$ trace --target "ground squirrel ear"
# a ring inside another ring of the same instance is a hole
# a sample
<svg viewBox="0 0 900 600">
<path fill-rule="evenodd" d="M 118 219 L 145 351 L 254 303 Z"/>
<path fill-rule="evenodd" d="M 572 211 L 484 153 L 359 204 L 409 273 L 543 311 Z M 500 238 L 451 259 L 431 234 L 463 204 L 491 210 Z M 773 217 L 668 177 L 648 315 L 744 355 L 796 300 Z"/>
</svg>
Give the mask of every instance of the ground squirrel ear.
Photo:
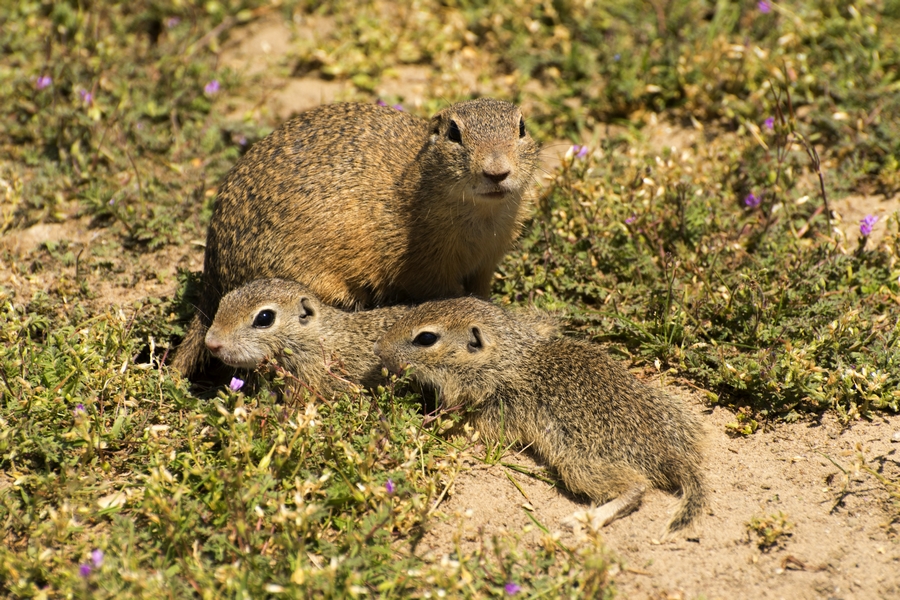
<svg viewBox="0 0 900 600">
<path fill-rule="evenodd" d="M 519 128 L 519 137 L 523 139 L 526 135 L 526 130 L 524 120 L 524 118 L 520 117 Z"/>
<path fill-rule="evenodd" d="M 302 297 L 299 302 L 299 308 L 300 308 L 298 317 L 301 323 L 307 323 L 311 317 L 315 316 L 316 311 L 313 306 L 312 301 L 306 297 Z"/>
<path fill-rule="evenodd" d="M 482 350 L 484 347 L 484 339 L 480 327 L 476 326 L 472 326 L 470 329 L 470 334 L 467 347 L 470 352 L 476 352 Z"/>
</svg>

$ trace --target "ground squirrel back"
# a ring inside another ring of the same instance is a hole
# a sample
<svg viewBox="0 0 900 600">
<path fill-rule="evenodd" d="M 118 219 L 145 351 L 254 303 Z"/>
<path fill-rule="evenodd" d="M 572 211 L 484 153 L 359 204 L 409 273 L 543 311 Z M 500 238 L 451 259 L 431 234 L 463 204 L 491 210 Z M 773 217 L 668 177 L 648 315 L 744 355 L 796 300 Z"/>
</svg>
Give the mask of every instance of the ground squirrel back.
<svg viewBox="0 0 900 600">
<path fill-rule="evenodd" d="M 494 270 L 521 230 L 539 149 L 526 131 L 521 111 L 513 104 L 491 99 L 481 99 L 454 104 L 426 120 L 382 106 L 350 103 L 321 106 L 296 117 L 253 146 L 226 177 L 220 189 L 207 235 L 201 297 L 196 315 L 172 365 L 189 376 L 205 361 L 204 337 L 224 293 L 257 278 L 278 277 L 305 282 L 324 303 L 345 307 L 366 307 L 468 294 L 488 295 Z"/>
<path fill-rule="evenodd" d="M 489 303 L 472 297 L 424 303 L 400 317 L 378 342 L 374 351 L 393 372 L 411 365 L 415 380 L 438 391 L 444 409 L 467 408 L 470 421 L 490 441 L 516 441 L 528 446 L 557 472 L 569 490 L 606 503 L 594 512 L 602 525 L 636 508 L 648 486 L 681 491 L 682 502 L 668 526 L 670 532 L 687 526 L 703 511 L 706 495 L 701 470 L 703 429 L 699 419 L 675 399 L 647 387 L 596 346 L 555 335 Z"/>
</svg>

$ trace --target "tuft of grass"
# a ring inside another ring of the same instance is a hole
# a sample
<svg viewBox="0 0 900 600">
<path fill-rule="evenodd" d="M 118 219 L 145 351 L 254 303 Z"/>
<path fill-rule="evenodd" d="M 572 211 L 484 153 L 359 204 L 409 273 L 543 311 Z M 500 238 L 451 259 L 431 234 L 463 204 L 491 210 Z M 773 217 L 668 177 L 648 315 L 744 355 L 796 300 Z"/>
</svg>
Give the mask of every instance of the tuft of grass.
<svg viewBox="0 0 900 600">
<path fill-rule="evenodd" d="M 777 514 L 770 515 L 766 517 L 753 517 L 747 524 L 748 534 L 756 534 L 757 538 L 757 545 L 760 550 L 767 551 L 779 546 L 785 542 L 787 538 L 793 535 L 790 531 L 794 525 L 788 522 L 786 516 L 780 512 Z"/>
</svg>

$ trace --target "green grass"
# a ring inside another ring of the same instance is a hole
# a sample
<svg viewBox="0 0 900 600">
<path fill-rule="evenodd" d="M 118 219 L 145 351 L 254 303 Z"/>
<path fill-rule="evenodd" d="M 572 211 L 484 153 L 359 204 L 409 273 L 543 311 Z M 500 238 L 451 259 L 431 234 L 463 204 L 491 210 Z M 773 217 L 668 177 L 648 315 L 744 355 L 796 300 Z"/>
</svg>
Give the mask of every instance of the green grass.
<svg viewBox="0 0 900 600">
<path fill-rule="evenodd" d="M 897 411 L 899 399 L 900 325 L 897 308 L 900 270 L 895 265 L 899 243 L 896 220 L 891 220 L 889 238 L 877 248 L 848 254 L 837 250 L 838 242 L 828 237 L 828 223 L 816 210 L 822 200 L 797 203 L 799 183 L 782 190 L 766 184 L 772 177 L 736 174 L 717 192 L 690 180 L 690 169 L 728 169 L 727 162 L 772 164 L 772 156 L 758 156 L 756 141 L 745 135 L 727 155 L 704 167 L 642 156 L 632 157 L 607 147 L 592 160 L 568 162 L 550 187 L 523 245 L 526 255 L 510 255 L 504 265 L 503 294 L 514 300 L 536 292 L 545 304 L 569 313 L 575 326 L 602 340 L 616 341 L 647 361 L 657 359 L 731 403 L 794 419 L 799 413 L 834 408 L 846 420 L 879 408 Z M 742 204 L 750 190 L 764 199 L 753 209 Z M 806 157 L 795 149 L 787 156 L 800 162 Z"/>
<path fill-rule="evenodd" d="M 279 395 L 280 380 L 251 393 L 191 389 L 162 363 L 184 328 L 196 275 L 182 272 L 178 295 L 106 308 L 102 288 L 163 279 L 168 252 L 203 237 L 218 182 L 243 151 L 278 123 L 227 121 L 221 105 L 257 85 L 220 66 L 215 53 L 229 30 L 266 12 L 286 17 L 316 12 L 336 24 L 319 48 L 296 40 L 281 71 L 352 81 L 354 98 L 371 102 L 373 89 L 403 64 L 424 64 L 449 77 L 435 79 L 422 114 L 467 95 L 453 75 L 463 47 L 475 53 L 482 88 L 528 107 L 531 133 L 539 139 L 591 140 L 589 157 L 568 159 L 547 183 L 520 245 L 502 264 L 495 294 L 502 303 L 533 302 L 562 314 L 573 333 L 604 342 L 635 364 L 656 364 L 740 410 L 734 431 L 750 435 L 761 418 L 800 419 L 831 410 L 847 421 L 899 409 L 900 235 L 894 218 L 882 243 L 863 242 L 854 253 L 834 234 L 823 206 L 845 195 L 900 192 L 900 2 L 888 0 L 850 7 L 828 1 L 777 3 L 765 14 L 754 3 L 703 2 L 618 3 L 614 9 L 584 2 L 288 2 L 270 9 L 257 2 L 188 3 L 163 0 L 123 4 L 25 1 L 0 7 L 0 106 L 0 234 L 16 234 L 35 224 L 82 223 L 104 243 L 50 242 L 26 259 L 1 249 L 3 264 L 26 289 L 47 289 L 21 297 L 12 283 L 0 290 L 0 594 L 15 597 L 345 597 L 354 595 L 502 597 L 509 582 L 521 586 L 523 596 L 570 597 L 613 592 L 614 558 L 596 537 L 567 548 L 547 534 L 536 551 L 512 539 L 484 539 L 447 557 L 421 557 L 415 545 L 436 518 L 432 508 L 467 460 L 490 460 L 461 439 L 450 444 L 422 422 L 417 398 L 391 389 L 329 402 Z M 642 139 L 655 119 L 698 130 L 702 141 L 686 158 Z M 90 558 L 96 548 L 105 552 L 99 567 Z M 762 199 L 757 207 L 744 205 L 749 194 Z M 618 126 L 600 142 L 606 123 Z"/>
</svg>

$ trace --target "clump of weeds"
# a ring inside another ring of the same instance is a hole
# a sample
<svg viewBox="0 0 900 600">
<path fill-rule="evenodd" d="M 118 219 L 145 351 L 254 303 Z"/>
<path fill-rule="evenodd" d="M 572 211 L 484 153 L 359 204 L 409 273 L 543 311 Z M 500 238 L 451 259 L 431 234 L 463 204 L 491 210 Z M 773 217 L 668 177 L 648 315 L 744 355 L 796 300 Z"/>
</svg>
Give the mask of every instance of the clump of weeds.
<svg viewBox="0 0 900 600">
<path fill-rule="evenodd" d="M 786 539 L 793 535 L 790 531 L 794 525 L 787 521 L 787 516 L 780 512 L 779 513 L 763 517 L 753 517 L 747 524 L 748 535 L 756 534 L 756 543 L 760 550 L 767 551 L 780 546 L 786 541 Z"/>
</svg>

